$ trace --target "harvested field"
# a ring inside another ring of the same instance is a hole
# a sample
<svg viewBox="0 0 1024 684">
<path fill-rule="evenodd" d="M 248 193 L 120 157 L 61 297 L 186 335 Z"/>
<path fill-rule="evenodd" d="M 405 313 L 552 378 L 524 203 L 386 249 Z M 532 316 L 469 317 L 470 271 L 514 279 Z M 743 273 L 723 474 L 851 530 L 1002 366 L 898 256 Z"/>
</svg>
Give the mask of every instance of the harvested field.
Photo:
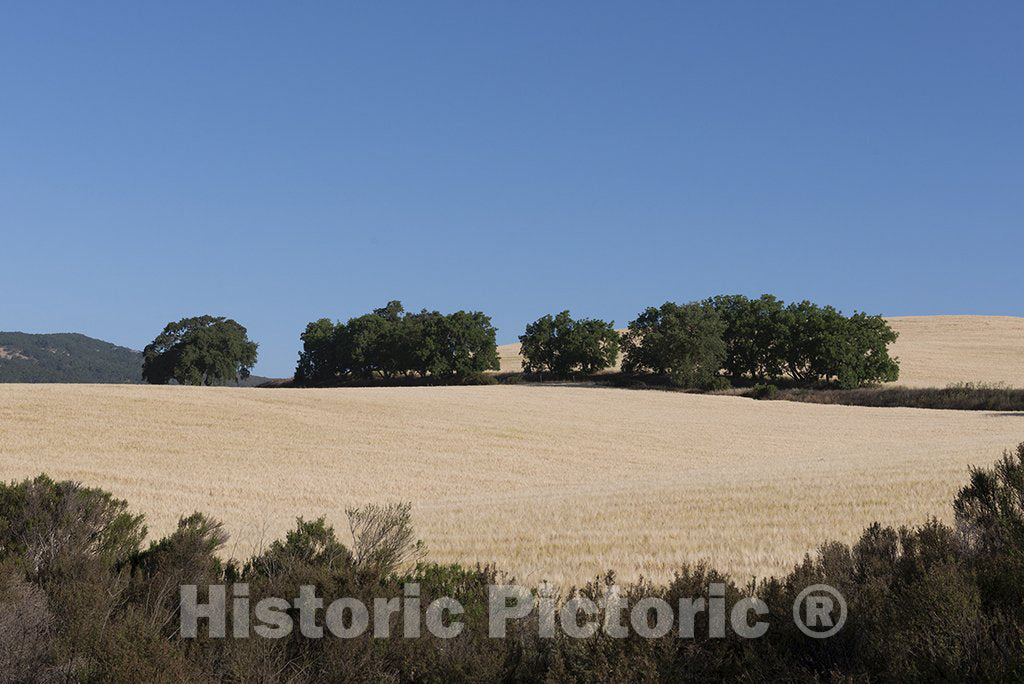
<svg viewBox="0 0 1024 684">
<path fill-rule="evenodd" d="M 1001 316 L 920 316 L 888 319 L 891 325 L 900 335 L 891 352 L 901 360 L 901 377 L 898 383 L 909 387 L 942 387 L 955 383 L 1003 384 L 1011 387 L 1024 388 L 1024 318 Z"/>
<path fill-rule="evenodd" d="M 873 520 L 889 524 L 918 523 L 933 515 L 949 521 L 951 499 L 967 479 L 968 464 L 987 464 L 1024 438 L 1024 415 L 763 402 L 734 397 L 564 386 L 417 387 L 308 390 L 75 385 L 0 385 L 0 476 L 7 481 L 45 473 L 106 488 L 146 513 L 152 533 L 167 533 L 179 516 L 198 509 L 223 519 L 233 537 L 228 552 L 239 557 L 283 534 L 296 516 L 326 516 L 344 536 L 344 507 L 371 501 L 408 500 L 432 561 L 494 562 L 526 581 L 579 582 L 612 567 L 626 580 L 640 575 L 665 580 L 680 563 L 706 558 L 741 577 L 783 572 L 827 538 L 851 541 Z"/>
</svg>

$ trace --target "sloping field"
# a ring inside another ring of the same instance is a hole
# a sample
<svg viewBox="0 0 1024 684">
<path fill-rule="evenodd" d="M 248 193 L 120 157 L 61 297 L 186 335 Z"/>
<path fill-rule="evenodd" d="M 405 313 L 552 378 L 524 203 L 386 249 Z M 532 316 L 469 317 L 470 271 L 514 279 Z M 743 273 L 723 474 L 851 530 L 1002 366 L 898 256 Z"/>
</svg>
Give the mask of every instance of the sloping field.
<svg viewBox="0 0 1024 684">
<path fill-rule="evenodd" d="M 680 563 L 706 558 L 741 577 L 782 572 L 828 537 L 851 542 L 869 522 L 918 523 L 933 515 L 949 520 L 951 499 L 967 478 L 968 464 L 987 464 L 1024 438 L 1024 415 L 831 406 L 605 388 L 513 386 L 301 390 L 77 385 L 1 385 L 0 390 L 0 476 L 7 480 L 45 473 L 105 487 L 147 514 L 152 532 L 166 533 L 181 515 L 198 509 L 225 520 L 234 540 L 229 552 L 239 557 L 281 535 L 297 515 L 325 515 L 343 533 L 345 507 L 370 501 L 411 500 L 417 527 L 435 561 L 494 562 L 526 581 L 579 582 L 612 567 L 624 578 L 667 578 Z"/>
<path fill-rule="evenodd" d="M 1024 387 L 1024 318 L 1000 316 L 924 316 L 889 318 L 890 325 L 900 334 L 891 352 L 901 360 L 901 377 L 899 383 L 910 387 L 944 387 L 950 383 L 967 382 L 996 384 L 1000 383 L 1015 387 Z"/>
<path fill-rule="evenodd" d="M 1000 316 L 915 316 L 886 319 L 900 336 L 890 351 L 901 361 L 901 378 L 896 384 L 911 387 L 944 387 L 952 383 L 966 382 L 995 384 L 1000 383 L 1015 387 L 1024 387 L 1024 318 Z M 522 370 L 518 344 L 499 345 L 502 372 Z"/>
</svg>

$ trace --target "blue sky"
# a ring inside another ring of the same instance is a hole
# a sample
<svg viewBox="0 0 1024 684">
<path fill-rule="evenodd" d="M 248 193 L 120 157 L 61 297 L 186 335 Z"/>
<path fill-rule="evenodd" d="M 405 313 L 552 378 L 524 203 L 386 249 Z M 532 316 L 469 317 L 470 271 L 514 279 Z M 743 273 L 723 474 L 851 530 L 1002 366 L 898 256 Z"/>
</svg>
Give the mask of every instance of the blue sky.
<svg viewBox="0 0 1024 684">
<path fill-rule="evenodd" d="M 890 315 L 960 313 L 1024 315 L 1021 257 L 1024 253 L 1024 3 L 656 3 L 159 3 L 3 3 L 0 16 L 0 329 L 33 332 L 76 331 L 140 349 L 170 320 L 203 313 L 235 317 L 262 346 L 256 373 L 279 376 L 292 372 L 304 323 L 322 316 L 346 319 L 397 298 L 411 308 L 484 310 L 499 328 L 499 342 L 514 341 L 527 321 L 563 309 L 624 324 L 645 306 L 733 292 L 777 295 Z"/>
</svg>

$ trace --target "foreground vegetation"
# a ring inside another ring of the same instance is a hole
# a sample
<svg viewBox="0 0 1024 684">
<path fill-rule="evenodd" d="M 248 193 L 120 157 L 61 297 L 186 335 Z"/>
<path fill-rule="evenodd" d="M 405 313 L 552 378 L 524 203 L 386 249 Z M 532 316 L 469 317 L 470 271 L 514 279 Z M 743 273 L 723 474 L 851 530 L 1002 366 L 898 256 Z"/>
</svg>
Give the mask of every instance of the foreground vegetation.
<svg viewBox="0 0 1024 684">
<path fill-rule="evenodd" d="M 975 469 L 954 502 L 955 524 L 951 527 L 933 520 L 912 528 L 868 527 L 854 546 L 828 542 L 784 577 L 743 585 L 705 565 L 683 566 L 667 584 L 634 583 L 623 588 L 622 595 L 631 607 L 642 597 L 657 596 L 675 606 L 680 598 L 706 598 L 711 582 L 724 582 L 726 611 L 744 596 L 755 595 L 768 605 L 768 633 L 746 640 L 727 630 L 724 638 L 710 638 L 706 613 L 697 613 L 693 639 L 681 634 L 677 623 L 663 637 L 648 639 L 631 632 L 617 639 L 601 631 L 585 639 L 542 635 L 535 617 L 510 623 L 506 638 L 487 637 L 487 585 L 509 579 L 492 569 L 404 563 L 418 556 L 406 505 L 349 510 L 353 540 L 346 547 L 323 520 L 299 521 L 290 533 L 243 563 L 222 563 L 219 554 L 227 540 L 220 523 L 198 513 L 181 520 L 175 532 L 143 548 L 144 520 L 108 493 L 42 477 L 0 487 L 0 670 L 8 681 L 615 681 L 702 681 L 725 678 L 805 680 L 928 681 L 1007 680 L 1024 678 L 1024 491 L 1024 444 L 988 469 Z M 179 632 L 178 585 L 246 582 L 252 603 L 264 597 L 297 597 L 301 585 L 314 585 L 326 603 L 338 598 L 402 597 L 404 582 L 419 582 L 422 607 L 439 596 L 452 596 L 464 606 L 462 634 L 445 641 L 424 630 L 419 638 L 374 638 L 371 629 L 354 638 L 305 639 L 297 630 L 282 638 L 209 638 L 201 627 L 198 639 L 184 639 Z M 819 641 L 800 634 L 790 617 L 795 596 L 804 588 L 819 582 L 836 587 L 846 598 L 849 619 L 838 635 Z M 577 594 L 597 601 L 615 579 L 611 573 L 556 597 L 559 602 Z"/>
</svg>

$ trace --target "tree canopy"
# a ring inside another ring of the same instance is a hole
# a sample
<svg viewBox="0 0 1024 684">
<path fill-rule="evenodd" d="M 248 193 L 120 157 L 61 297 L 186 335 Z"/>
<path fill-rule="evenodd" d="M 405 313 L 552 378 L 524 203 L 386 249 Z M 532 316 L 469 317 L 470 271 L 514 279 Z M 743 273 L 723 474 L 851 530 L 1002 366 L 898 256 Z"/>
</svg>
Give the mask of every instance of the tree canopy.
<svg viewBox="0 0 1024 684">
<path fill-rule="evenodd" d="M 778 343 L 773 345 L 783 366 L 794 380 L 805 382 L 833 382 L 844 388 L 897 380 L 899 375 L 898 361 L 890 357 L 887 347 L 897 339 L 897 334 L 881 316 L 871 316 L 858 312 L 848 318 L 831 306 L 821 306 L 805 300 L 788 306 L 777 314 L 779 320 Z"/>
<path fill-rule="evenodd" d="M 778 379 L 783 374 L 783 358 L 786 335 L 785 323 L 783 319 L 784 303 L 772 295 L 766 294 L 757 299 L 750 299 L 741 295 L 719 295 L 706 301 L 716 311 L 724 324 L 723 339 L 726 346 L 726 356 L 722 366 L 727 374 L 734 377 L 748 376 L 757 381 Z"/>
<path fill-rule="evenodd" d="M 705 302 L 693 302 L 682 305 L 667 301 L 660 308 L 649 307 L 630 323 L 623 337 L 623 371 L 628 373 L 647 372 L 665 376 L 675 385 L 688 387 L 707 388 L 713 387 L 726 356 L 726 347 L 723 337 L 725 325 L 713 307 Z"/>
<path fill-rule="evenodd" d="M 577 373 L 589 374 L 615 365 L 620 350 L 620 335 L 614 330 L 614 323 L 595 319 L 584 319 L 574 320 L 566 309 L 555 316 L 546 315 L 526 327 L 525 333 L 520 338 L 523 371 L 534 373 L 548 373 L 555 377 L 567 377 Z"/>
<path fill-rule="evenodd" d="M 457 381 L 485 371 L 499 369 L 495 330 L 489 317 L 479 312 L 458 311 L 450 314 L 424 310 L 418 313 L 407 313 L 399 301 L 391 301 L 386 306 L 347 321 L 334 323 L 325 318 L 309 323 L 300 337 L 303 347 L 296 370 L 296 381 L 303 383 L 319 383 L 345 379 L 389 378 L 415 376 Z"/>
<path fill-rule="evenodd" d="M 859 312 L 847 317 L 831 306 L 820 306 L 806 300 L 788 305 L 770 294 L 756 299 L 750 299 L 742 295 L 722 295 L 682 306 L 669 302 L 657 309 L 649 308 L 630 324 L 623 343 L 623 371 L 652 373 L 666 376 L 675 384 L 693 387 L 707 387 L 717 383 L 719 370 L 734 379 L 748 378 L 756 382 L 777 381 L 786 377 L 800 384 L 828 383 L 847 388 L 897 380 L 899 375 L 898 359 L 891 358 L 888 349 L 898 336 L 882 317 Z"/>
<path fill-rule="evenodd" d="M 257 359 L 257 344 L 248 339 L 246 328 L 231 319 L 203 315 L 169 323 L 157 337 L 143 350 L 143 378 L 151 384 L 166 384 L 172 381 L 188 385 L 212 385 L 238 381 L 247 378 Z"/>
</svg>

